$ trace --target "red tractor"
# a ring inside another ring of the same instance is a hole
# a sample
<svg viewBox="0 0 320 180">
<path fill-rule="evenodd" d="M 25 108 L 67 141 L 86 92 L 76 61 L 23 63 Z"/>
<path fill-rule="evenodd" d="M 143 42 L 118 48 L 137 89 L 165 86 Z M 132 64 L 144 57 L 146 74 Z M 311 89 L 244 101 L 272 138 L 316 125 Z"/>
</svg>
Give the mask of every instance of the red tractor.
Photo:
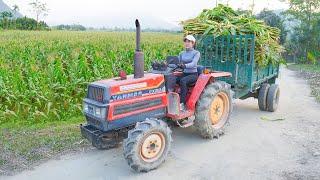
<svg viewBox="0 0 320 180">
<path fill-rule="evenodd" d="M 87 96 L 84 100 L 84 114 L 87 121 L 87 125 L 81 125 L 81 132 L 84 137 L 91 141 L 94 146 L 100 149 L 106 149 L 114 147 L 123 140 L 123 148 L 124 156 L 129 166 L 133 169 L 139 172 L 146 172 L 156 168 L 164 162 L 169 151 L 172 142 L 171 131 L 168 124 L 175 124 L 182 128 L 194 125 L 201 136 L 205 138 L 211 138 L 218 137 L 223 134 L 223 130 L 229 118 L 232 109 L 233 93 L 230 85 L 222 81 L 215 80 L 221 77 L 230 77 L 232 73 L 226 72 L 214 72 L 199 66 L 198 69 L 199 76 L 195 84 L 190 85 L 186 105 L 186 110 L 180 110 L 179 86 L 177 85 L 173 88 L 169 88 L 169 82 L 172 77 L 181 75 L 183 73 L 178 69 L 172 69 L 163 64 L 164 68 L 153 69 L 151 72 L 144 72 L 144 57 L 140 47 L 140 25 L 138 20 L 136 20 L 136 49 L 134 59 L 134 75 L 127 75 L 124 73 L 120 73 L 120 77 L 97 81 L 88 85 L 88 91 Z M 168 61 L 175 60 L 169 57 Z"/>
</svg>

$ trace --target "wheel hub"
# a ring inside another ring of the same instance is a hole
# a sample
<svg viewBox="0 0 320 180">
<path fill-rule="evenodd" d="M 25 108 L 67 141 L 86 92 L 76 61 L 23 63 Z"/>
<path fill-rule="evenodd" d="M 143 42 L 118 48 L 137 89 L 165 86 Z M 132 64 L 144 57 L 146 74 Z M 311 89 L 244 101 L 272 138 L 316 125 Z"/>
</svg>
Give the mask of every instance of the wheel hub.
<svg viewBox="0 0 320 180">
<path fill-rule="evenodd" d="M 143 142 L 141 148 L 141 155 L 142 159 L 148 162 L 157 160 L 161 155 L 163 151 L 165 145 L 164 144 L 164 138 L 163 134 L 159 133 L 153 133 L 149 135 L 148 135 Z"/>
<path fill-rule="evenodd" d="M 218 93 L 211 103 L 210 108 L 209 115 L 213 126 L 219 126 L 219 124 L 223 125 L 229 112 L 229 100 L 227 94 L 223 92 L 219 92 L 221 93 Z"/>
</svg>

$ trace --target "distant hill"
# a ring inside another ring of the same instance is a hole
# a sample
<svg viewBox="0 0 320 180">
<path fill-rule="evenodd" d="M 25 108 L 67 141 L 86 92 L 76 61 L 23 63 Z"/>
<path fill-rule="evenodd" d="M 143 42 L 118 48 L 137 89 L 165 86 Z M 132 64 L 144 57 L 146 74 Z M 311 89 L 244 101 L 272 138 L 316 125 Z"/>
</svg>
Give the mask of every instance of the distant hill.
<svg viewBox="0 0 320 180">
<path fill-rule="evenodd" d="M 99 29 L 99 28 L 108 29 L 135 29 L 135 19 L 139 19 L 142 29 L 152 29 L 157 30 L 155 29 L 165 30 L 178 31 L 182 29 L 181 27 L 173 23 L 171 23 L 163 19 L 158 17 L 152 16 L 152 14 L 137 12 L 128 12 L 124 14 L 116 14 L 104 13 L 94 16 L 84 16 L 80 18 L 76 16 L 57 20 L 55 22 L 49 21 L 50 25 L 56 26 L 60 24 L 72 24 L 76 22 L 87 27 L 91 27 Z"/>
<path fill-rule="evenodd" d="M 12 9 L 6 4 L 1 0 L 0 1 L 0 13 L 6 11 L 12 12 L 13 13 L 15 18 L 22 17 L 23 15 L 22 14 L 18 12 L 14 13 Z"/>
</svg>

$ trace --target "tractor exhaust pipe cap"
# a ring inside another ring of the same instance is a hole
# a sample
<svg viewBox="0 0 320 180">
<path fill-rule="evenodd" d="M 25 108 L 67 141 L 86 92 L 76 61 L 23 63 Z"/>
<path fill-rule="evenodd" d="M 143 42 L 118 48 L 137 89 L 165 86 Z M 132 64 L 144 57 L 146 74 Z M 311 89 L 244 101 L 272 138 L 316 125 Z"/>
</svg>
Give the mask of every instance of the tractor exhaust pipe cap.
<svg viewBox="0 0 320 180">
<path fill-rule="evenodd" d="M 141 37 L 140 38 L 141 34 L 141 29 L 140 24 L 138 19 L 135 20 L 136 30 L 136 51 L 141 51 L 140 41 Z"/>
<path fill-rule="evenodd" d="M 141 49 L 140 40 L 141 42 L 141 29 L 140 24 L 138 19 L 137 18 L 135 22 L 136 28 L 136 47 L 134 57 L 134 78 L 140 78 L 144 77 L 144 55 Z"/>
</svg>

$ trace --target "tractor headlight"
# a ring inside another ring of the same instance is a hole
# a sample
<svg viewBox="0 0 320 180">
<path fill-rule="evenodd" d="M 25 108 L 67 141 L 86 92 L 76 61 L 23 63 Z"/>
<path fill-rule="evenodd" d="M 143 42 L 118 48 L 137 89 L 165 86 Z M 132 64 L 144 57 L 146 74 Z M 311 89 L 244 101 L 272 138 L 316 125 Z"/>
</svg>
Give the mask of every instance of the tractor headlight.
<svg viewBox="0 0 320 180">
<path fill-rule="evenodd" d="M 83 109 L 84 113 L 92 115 L 99 118 L 105 118 L 106 116 L 106 108 L 102 107 L 98 107 L 84 103 L 83 105 Z"/>
<path fill-rule="evenodd" d="M 88 112 L 88 104 L 84 103 L 83 106 L 83 110 L 84 112 Z"/>
<path fill-rule="evenodd" d="M 100 108 L 96 107 L 95 110 L 95 116 L 101 118 L 105 118 L 106 114 L 106 108 Z"/>
<path fill-rule="evenodd" d="M 101 108 L 95 108 L 95 115 L 99 117 L 101 116 Z"/>
</svg>

